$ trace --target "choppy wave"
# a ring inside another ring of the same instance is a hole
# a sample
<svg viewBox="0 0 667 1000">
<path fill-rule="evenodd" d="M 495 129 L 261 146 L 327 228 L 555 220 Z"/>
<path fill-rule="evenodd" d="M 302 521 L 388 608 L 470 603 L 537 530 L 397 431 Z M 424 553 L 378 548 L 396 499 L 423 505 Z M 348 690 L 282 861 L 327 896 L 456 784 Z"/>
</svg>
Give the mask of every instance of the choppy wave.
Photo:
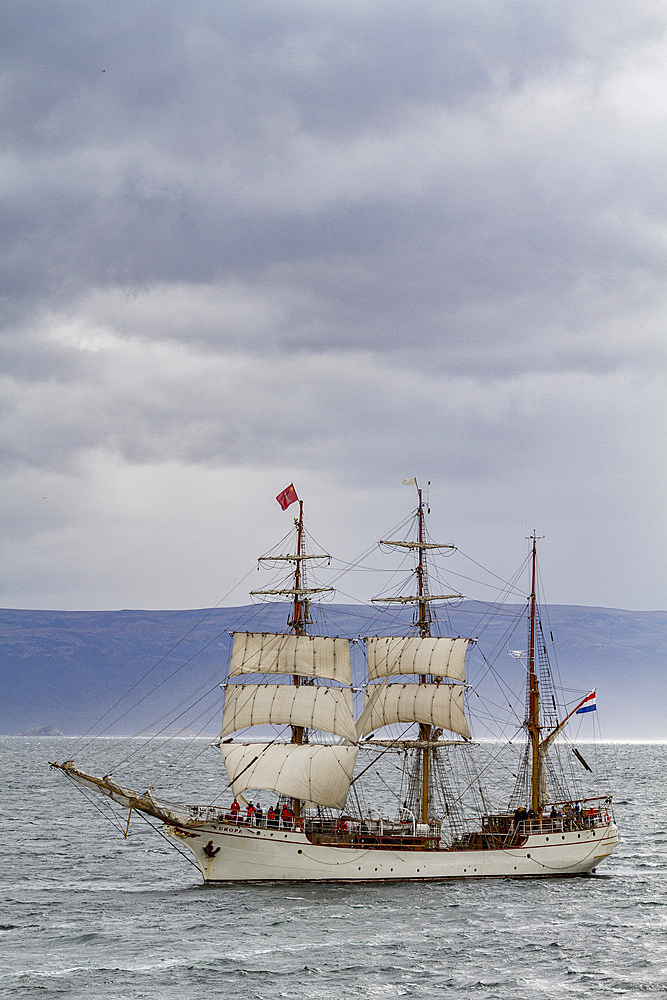
<svg viewBox="0 0 667 1000">
<path fill-rule="evenodd" d="M 588 878 L 540 881 L 495 880 L 411 885 L 204 887 L 193 869 L 158 838 L 135 831 L 126 842 L 101 814 L 47 768 L 49 740 L 0 739 L 6 780 L 0 834 L 5 862 L 0 923 L 0 997 L 140 1000 L 209 1000 L 213 997 L 371 1000 L 399 997 L 469 1000 L 568 1000 L 573 997 L 634 998 L 665 995 L 667 980 L 667 875 L 665 869 L 667 811 L 663 772 L 664 750 L 658 744 L 605 745 L 622 838 L 617 854 Z"/>
</svg>

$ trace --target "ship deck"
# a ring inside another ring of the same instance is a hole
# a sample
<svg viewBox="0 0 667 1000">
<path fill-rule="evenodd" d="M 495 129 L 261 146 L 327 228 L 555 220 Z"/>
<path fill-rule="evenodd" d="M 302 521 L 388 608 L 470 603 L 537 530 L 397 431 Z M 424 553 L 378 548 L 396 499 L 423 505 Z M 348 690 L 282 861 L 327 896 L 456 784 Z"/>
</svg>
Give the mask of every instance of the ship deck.
<svg viewBox="0 0 667 1000">
<path fill-rule="evenodd" d="M 443 839 L 439 823 L 421 824 L 348 816 L 330 819 L 308 817 L 298 820 L 268 819 L 264 816 L 247 818 L 227 812 L 220 813 L 210 807 L 190 806 L 191 825 L 195 828 L 201 825 L 210 828 L 230 826 L 303 833 L 313 845 L 347 848 L 356 847 L 378 850 L 427 851 L 482 851 L 521 847 L 532 835 L 544 835 L 547 839 L 576 831 L 580 833 L 608 826 L 612 820 L 610 798 L 597 798 L 578 802 L 554 803 L 552 814 L 517 819 L 517 813 L 505 812 L 484 815 L 475 821 L 476 828 L 467 830 L 448 842 Z"/>
</svg>

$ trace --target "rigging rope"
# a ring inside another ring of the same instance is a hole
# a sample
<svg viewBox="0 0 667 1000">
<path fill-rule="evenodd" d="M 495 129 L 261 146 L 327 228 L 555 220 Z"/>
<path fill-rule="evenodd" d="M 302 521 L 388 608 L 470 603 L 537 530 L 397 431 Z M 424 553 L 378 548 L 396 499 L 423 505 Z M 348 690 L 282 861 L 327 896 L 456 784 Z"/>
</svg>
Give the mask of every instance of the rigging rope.
<svg viewBox="0 0 667 1000">
<path fill-rule="evenodd" d="M 251 570 L 221 598 L 213 608 L 207 610 L 205 614 L 195 623 L 126 691 L 81 735 L 80 740 L 84 740 L 92 731 L 99 724 L 134 690 L 190 635 L 216 610 L 220 607 L 224 600 L 240 586 L 251 574 Z M 196 654 L 191 657 L 171 674 L 152 689 L 141 699 L 133 705 L 117 719 L 111 721 L 97 736 L 107 733 L 111 726 L 115 724 L 165 682 L 197 656 L 202 650 L 207 648 L 212 643 L 208 643 Z M 81 745 L 77 742 L 73 749 L 73 755 L 82 752 L 90 743 Z M 223 633 L 219 633 L 213 641 L 218 638 Z"/>
</svg>

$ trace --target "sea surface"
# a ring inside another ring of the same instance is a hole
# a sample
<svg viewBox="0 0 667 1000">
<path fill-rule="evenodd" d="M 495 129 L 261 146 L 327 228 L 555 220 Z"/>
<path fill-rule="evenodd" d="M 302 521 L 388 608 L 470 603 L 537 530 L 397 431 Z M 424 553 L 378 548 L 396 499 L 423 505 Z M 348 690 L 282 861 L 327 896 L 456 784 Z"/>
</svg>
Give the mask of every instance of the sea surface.
<svg viewBox="0 0 667 1000">
<path fill-rule="evenodd" d="M 0 932 L 0 998 L 207 1000 L 214 998 L 292 998 L 325 1000 L 408 997 L 466 1000 L 550 1000 L 554 998 L 667 997 L 667 744 L 602 744 L 597 750 L 613 793 L 621 840 L 616 854 L 589 877 L 541 880 L 486 880 L 431 884 L 203 886 L 199 872 L 139 819 L 133 819 L 128 840 L 123 839 L 127 816 L 116 810 L 116 828 L 108 820 L 107 804 L 86 799 L 46 762 L 66 759 L 74 741 L 67 738 L 0 738 L 2 773 Z M 220 766 L 212 757 L 202 757 L 204 770 Z"/>
</svg>

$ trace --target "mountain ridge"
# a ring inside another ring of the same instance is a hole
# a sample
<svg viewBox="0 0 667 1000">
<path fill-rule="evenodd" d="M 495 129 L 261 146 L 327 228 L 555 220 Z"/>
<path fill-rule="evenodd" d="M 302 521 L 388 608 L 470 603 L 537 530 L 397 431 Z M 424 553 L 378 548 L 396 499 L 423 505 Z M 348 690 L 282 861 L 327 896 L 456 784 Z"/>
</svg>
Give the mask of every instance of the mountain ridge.
<svg viewBox="0 0 667 1000">
<path fill-rule="evenodd" d="M 3 692 L 0 707 L 0 734 L 12 735 L 50 724 L 73 736 L 87 730 L 130 688 L 140 702 L 133 715 L 128 711 L 110 732 L 134 732 L 184 698 L 189 690 L 210 682 L 212 705 L 219 692 L 214 676 L 228 660 L 231 629 L 282 630 L 288 613 L 283 603 L 272 603 L 226 608 L 177 610 L 59 611 L 0 609 L 0 682 Z M 667 735 L 664 708 L 667 697 L 667 611 L 642 612 L 574 605 L 550 605 L 542 608 L 542 623 L 547 639 L 552 632 L 556 643 L 556 657 L 551 669 L 567 691 L 597 690 L 603 734 L 607 738 L 662 738 Z M 440 609 L 442 632 L 470 636 L 499 653 L 503 671 L 512 669 L 503 653 L 508 648 L 525 648 L 524 605 L 506 605 L 495 619 L 489 618 L 489 606 L 467 600 L 456 608 Z M 373 632 L 388 634 L 397 618 L 409 623 L 409 615 L 388 614 L 359 605 L 335 604 L 312 608 L 327 615 L 333 633 L 354 636 L 369 634 L 363 627 L 373 625 Z M 475 622 L 479 636 L 469 627 Z"/>
</svg>

